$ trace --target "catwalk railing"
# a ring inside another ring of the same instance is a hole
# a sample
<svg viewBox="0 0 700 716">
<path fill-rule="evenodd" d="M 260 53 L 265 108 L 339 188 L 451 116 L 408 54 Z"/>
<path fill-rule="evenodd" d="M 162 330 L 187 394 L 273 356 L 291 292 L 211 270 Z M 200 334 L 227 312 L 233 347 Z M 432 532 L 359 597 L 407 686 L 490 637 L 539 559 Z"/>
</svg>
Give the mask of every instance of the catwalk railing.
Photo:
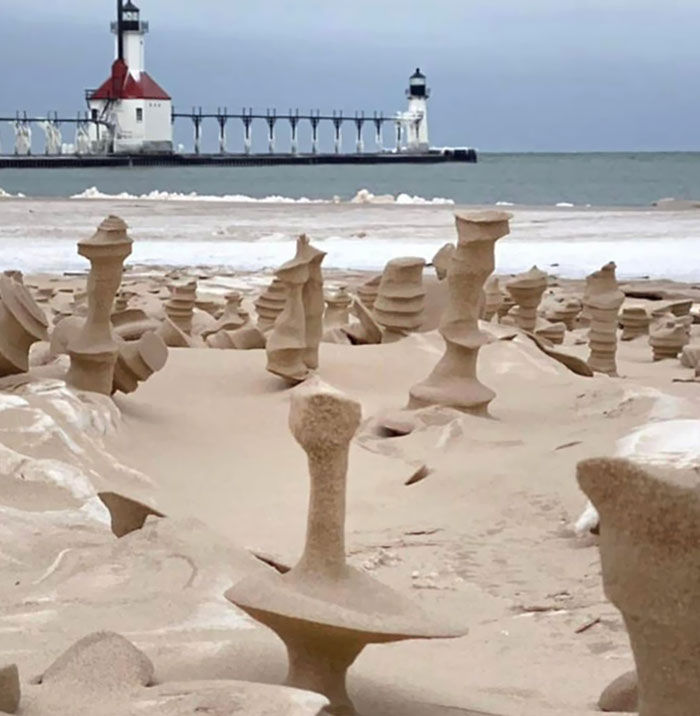
<svg viewBox="0 0 700 716">
<path fill-rule="evenodd" d="M 217 133 L 219 154 L 228 154 L 227 129 L 231 121 L 241 121 L 243 154 L 252 154 L 254 125 L 262 123 L 265 129 L 268 153 L 275 155 L 280 122 L 289 128 L 290 154 L 299 154 L 299 127 L 308 122 L 311 132 L 310 153 L 316 155 L 320 150 L 320 128 L 325 124 L 330 125 L 333 133 L 333 153 L 342 154 L 343 128 L 348 124 L 355 129 L 355 153 L 365 153 L 365 131 L 368 124 L 374 129 L 373 152 L 385 152 L 384 129 L 387 124 L 394 129 L 393 151 L 422 151 L 417 142 L 423 117 L 417 114 L 400 113 L 390 117 L 375 111 L 370 116 L 361 111 L 349 116 L 338 110 L 324 115 L 317 109 L 305 114 L 297 110 L 280 115 L 275 109 L 267 109 L 264 113 L 254 112 L 252 108 L 245 108 L 239 113 L 231 113 L 225 107 L 210 113 L 195 108 L 190 112 L 172 111 L 172 123 L 184 119 L 192 123 L 195 156 L 202 152 L 202 140 L 205 123 L 214 123 Z M 113 153 L 114 136 L 118 133 L 116 120 L 107 116 L 96 118 L 87 114 L 79 114 L 75 117 L 59 117 L 56 112 L 43 117 L 29 116 L 25 112 L 10 116 L 0 116 L 0 124 L 8 123 L 14 129 L 14 145 L 11 152 L 4 152 L 0 144 L 0 154 L 33 155 L 32 139 L 33 127 L 39 127 L 44 133 L 45 140 L 42 154 L 47 155 L 76 154 L 81 155 L 101 155 Z M 61 125 L 74 125 L 75 137 L 73 143 L 64 144 Z"/>
</svg>

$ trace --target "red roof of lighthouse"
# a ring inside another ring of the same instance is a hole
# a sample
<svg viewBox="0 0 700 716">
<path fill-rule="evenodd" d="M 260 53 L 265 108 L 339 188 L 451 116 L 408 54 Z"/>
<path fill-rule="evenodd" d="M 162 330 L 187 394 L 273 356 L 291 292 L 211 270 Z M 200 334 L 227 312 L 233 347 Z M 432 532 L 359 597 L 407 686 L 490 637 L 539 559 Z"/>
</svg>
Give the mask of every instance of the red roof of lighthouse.
<svg viewBox="0 0 700 716">
<path fill-rule="evenodd" d="M 116 59 L 112 66 L 112 75 L 91 95 L 90 100 L 133 99 L 171 100 L 171 97 L 145 72 L 141 72 L 138 81 L 134 78 L 124 60 Z"/>
</svg>

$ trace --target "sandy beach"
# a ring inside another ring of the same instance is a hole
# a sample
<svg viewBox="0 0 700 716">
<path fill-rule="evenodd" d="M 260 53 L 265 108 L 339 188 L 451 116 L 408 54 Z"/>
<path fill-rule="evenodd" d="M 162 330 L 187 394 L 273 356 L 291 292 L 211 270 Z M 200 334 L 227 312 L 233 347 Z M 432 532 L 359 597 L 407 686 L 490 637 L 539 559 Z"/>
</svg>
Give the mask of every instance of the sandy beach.
<svg viewBox="0 0 700 716">
<path fill-rule="evenodd" d="M 438 328 L 449 301 L 447 286 L 426 266 L 422 327 L 395 342 L 368 345 L 322 342 L 317 377 L 362 405 L 362 421 L 349 452 L 346 543 L 349 563 L 437 614 L 466 622 L 470 633 L 457 639 L 416 640 L 367 647 L 349 671 L 348 690 L 362 716 L 593 716 L 602 689 L 635 666 L 622 616 L 604 596 L 596 537 L 573 529 L 587 502 L 575 479 L 576 463 L 586 458 L 617 454 L 637 431 L 687 420 L 687 430 L 697 430 L 700 384 L 678 359 L 653 361 L 648 334 L 617 343 L 617 375 L 580 375 L 547 355 L 512 321 L 480 323 L 490 339 L 478 355 L 478 379 L 496 393 L 487 418 L 440 406 L 423 410 L 409 435 L 386 434 L 383 418 L 406 408 L 410 388 L 429 375 L 445 348 Z M 266 369 L 266 350 L 213 350 L 200 337 L 217 319 L 195 307 L 191 348 L 169 347 L 166 365 L 128 395 L 105 396 L 77 391 L 65 383 L 70 358 L 50 353 L 48 341 L 34 343 L 28 372 L 0 377 L 0 664 L 18 664 L 23 692 L 21 716 L 45 716 L 47 688 L 31 682 L 73 643 L 92 631 L 115 631 L 130 640 L 154 662 L 156 684 L 224 680 L 281 684 L 286 662 L 284 646 L 273 633 L 224 599 L 225 590 L 244 577 L 294 565 L 304 546 L 309 484 L 306 456 L 289 431 L 290 388 Z M 50 323 L 80 310 L 89 264 L 75 249 L 109 213 L 125 219 L 135 243 L 120 286 L 149 321 L 162 322 L 170 282 L 197 280 L 197 300 L 222 302 L 235 289 L 254 323 L 256 300 L 280 265 L 293 257 L 296 235 L 304 233 L 324 252 L 325 290 L 345 284 L 350 295 L 395 256 L 431 258 L 445 242 L 455 242 L 454 213 L 483 207 L 359 204 L 251 203 L 86 199 L 62 200 L 0 199 L 1 269 L 16 269 Z M 700 210 L 674 208 L 624 209 L 512 206 L 511 234 L 496 244 L 496 270 L 502 284 L 535 264 L 550 276 L 537 320 L 555 299 L 583 297 L 585 276 L 614 260 L 626 307 L 641 307 L 650 314 L 665 301 L 700 301 L 700 269 L 689 259 L 700 250 Z M 110 513 L 97 495 L 108 490 L 138 501 L 164 514 L 117 540 L 110 528 Z M 566 331 L 560 349 L 585 363 L 589 355 L 587 324 Z M 689 344 L 700 343 L 700 327 L 689 318 Z M 665 448 L 640 442 L 635 451 Z"/>
</svg>

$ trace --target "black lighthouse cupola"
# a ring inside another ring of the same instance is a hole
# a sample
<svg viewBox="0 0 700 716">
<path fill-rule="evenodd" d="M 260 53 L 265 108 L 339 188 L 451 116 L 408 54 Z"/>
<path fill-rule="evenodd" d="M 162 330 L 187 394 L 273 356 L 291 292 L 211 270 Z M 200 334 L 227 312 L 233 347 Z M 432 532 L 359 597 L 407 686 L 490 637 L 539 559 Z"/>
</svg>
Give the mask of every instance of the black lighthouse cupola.
<svg viewBox="0 0 700 716">
<path fill-rule="evenodd" d="M 122 27 L 124 32 L 138 32 L 142 30 L 140 16 L 140 9 L 130 0 L 122 7 L 122 20 L 123 24 Z"/>
<path fill-rule="evenodd" d="M 426 76 L 421 72 L 420 68 L 416 68 L 415 72 L 411 76 L 409 80 L 409 88 L 406 92 L 406 95 L 409 99 L 414 98 L 427 99 L 430 95 L 430 91 L 427 86 Z"/>
</svg>

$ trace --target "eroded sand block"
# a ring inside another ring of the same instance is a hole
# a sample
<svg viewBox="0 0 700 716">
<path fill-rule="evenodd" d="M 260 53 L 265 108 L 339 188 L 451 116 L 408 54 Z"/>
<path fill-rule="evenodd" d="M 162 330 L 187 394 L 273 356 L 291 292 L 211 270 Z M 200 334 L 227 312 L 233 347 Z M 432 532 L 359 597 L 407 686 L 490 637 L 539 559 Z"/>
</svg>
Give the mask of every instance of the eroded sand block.
<svg viewBox="0 0 700 716">
<path fill-rule="evenodd" d="M 124 289 L 120 289 L 116 295 L 113 306 L 113 313 L 118 314 L 127 310 L 128 308 L 129 301 L 137 295 L 136 292 Z"/>
<path fill-rule="evenodd" d="M 555 299 L 547 309 L 544 317 L 549 321 L 555 323 L 561 322 L 565 324 L 567 330 L 573 330 L 576 326 L 576 322 L 582 310 L 582 303 L 576 298 L 565 298 Z"/>
<path fill-rule="evenodd" d="M 3 274 L 0 278 L 0 377 L 26 372 L 29 366 L 29 351 L 31 346 L 39 340 L 48 340 L 48 323 L 42 309 L 37 305 L 26 287 Z"/>
<path fill-rule="evenodd" d="M 329 388 L 316 386 L 293 392 L 289 423 L 294 437 L 307 454 L 311 481 L 306 543 L 303 555 L 295 567 L 285 574 L 270 571 L 263 576 L 244 579 L 226 592 L 227 599 L 273 630 L 286 644 L 289 662 L 287 685 L 323 694 L 330 700 L 330 713 L 355 714 L 346 689 L 346 672 L 367 644 L 419 638 L 455 637 L 466 633 L 466 629 L 436 623 L 416 604 L 347 564 L 345 552 L 345 502 L 349 445 L 360 423 L 360 404 Z"/>
<path fill-rule="evenodd" d="M 354 316 L 358 319 L 359 323 L 345 326 L 341 329 L 348 337 L 351 342 L 355 345 L 378 344 L 382 342 L 383 332 L 381 328 L 372 315 L 370 311 L 363 302 L 359 300 L 354 300 L 351 310 Z"/>
<path fill-rule="evenodd" d="M 89 635 L 75 643 L 54 662 L 41 676 L 42 687 L 61 685 L 65 688 L 80 691 L 88 690 L 98 693 L 103 690 L 122 690 L 139 686 L 148 686 L 153 682 L 154 668 L 147 656 L 121 635 L 111 632 L 98 632 Z"/>
<path fill-rule="evenodd" d="M 95 234 L 90 239 L 78 241 L 78 253 L 88 259 L 91 265 L 87 286 L 88 302 L 88 314 L 81 331 L 68 345 L 71 364 L 66 379 L 69 384 L 78 389 L 110 395 L 112 391 L 114 366 L 116 361 L 118 347 L 110 320 L 111 309 L 122 278 L 124 260 L 132 252 L 132 239 L 128 236 L 126 222 L 115 216 L 109 216 L 102 223 Z"/>
<path fill-rule="evenodd" d="M 177 348 L 187 348 L 191 347 L 191 340 L 170 318 L 166 317 L 155 332 L 163 341 L 168 347 Z"/>
<path fill-rule="evenodd" d="M 697 473 L 691 469 L 677 469 L 670 467 L 642 466 L 626 459 L 603 458 L 580 461 L 577 470 L 579 484 L 600 514 L 599 544 L 606 597 L 622 612 L 636 663 L 639 686 L 639 716 L 695 716 L 700 702 L 700 615 L 697 607 L 700 593 L 700 484 Z"/>
<path fill-rule="evenodd" d="M 650 331 L 649 343 L 652 348 L 654 361 L 677 358 L 689 341 L 688 327 L 683 318 L 677 318 L 668 313 L 666 318 L 658 324 L 652 327 Z"/>
<path fill-rule="evenodd" d="M 497 314 L 503 300 L 503 297 L 498 277 L 491 275 L 487 280 L 484 286 L 483 305 L 481 316 L 484 321 L 491 321 L 493 316 Z"/>
<path fill-rule="evenodd" d="M 20 284 L 24 284 L 24 278 L 23 274 L 21 270 L 13 269 L 3 270 L 3 275 Z"/>
<path fill-rule="evenodd" d="M 239 329 L 248 323 L 249 319 L 248 313 L 242 309 L 241 305 L 243 298 L 242 294 L 237 291 L 233 291 L 226 294 L 225 299 L 225 304 L 222 312 L 213 326 L 201 333 L 202 338 L 206 340 L 209 336 L 223 330 L 228 331 L 234 331 Z"/>
<path fill-rule="evenodd" d="M 621 340 L 626 341 L 632 340 L 637 337 L 648 334 L 651 319 L 645 308 L 639 306 L 635 307 L 624 307 L 620 314 L 619 320 L 622 327 Z"/>
<path fill-rule="evenodd" d="M 285 308 L 286 298 L 286 287 L 278 278 L 274 278 L 270 285 L 259 297 L 254 303 L 258 317 L 257 325 L 263 332 L 267 331 L 273 327 L 277 318 Z"/>
<path fill-rule="evenodd" d="M 502 322 L 515 307 L 516 305 L 515 301 L 507 290 L 503 289 L 501 291 L 501 302 L 497 311 L 498 321 Z"/>
<path fill-rule="evenodd" d="M 357 287 L 356 291 L 360 300 L 367 309 L 372 310 L 377 297 L 379 286 L 382 279 L 382 275 L 378 274 Z"/>
<path fill-rule="evenodd" d="M 689 368 L 697 369 L 700 364 L 700 345 L 687 345 L 683 347 L 680 360 L 683 366 Z"/>
<path fill-rule="evenodd" d="M 417 257 L 404 257 L 390 260 L 384 270 L 373 309 L 373 314 L 378 324 L 385 329 L 384 339 L 396 339 L 420 328 L 424 319 L 425 290 L 422 279 L 425 260 Z"/>
<path fill-rule="evenodd" d="M 2 667 L 0 667 L 0 712 L 10 714 L 14 714 L 18 711 L 21 698 L 21 694 L 18 667 L 14 664 Z"/>
<path fill-rule="evenodd" d="M 138 341 L 128 342 L 122 342 L 119 347 L 113 378 L 113 392 L 131 393 L 135 391 L 139 385 L 165 366 L 168 356 L 168 350 L 163 339 L 153 332 L 146 332 Z"/>
<path fill-rule="evenodd" d="M 486 415 L 488 405 L 495 396 L 494 392 L 479 382 L 476 373 L 477 358 L 480 348 L 491 341 L 491 337 L 479 329 L 478 321 L 483 284 L 494 269 L 494 247 L 497 240 L 509 233 L 510 214 L 494 211 L 455 214 L 459 242 L 452 256 L 447 276 L 449 296 L 449 303 L 439 328 L 446 345 L 445 353 L 428 378 L 410 389 L 409 408 L 419 408 L 431 405 L 440 405 L 479 415 Z"/>
<path fill-rule="evenodd" d="M 284 310 L 278 317 L 266 343 L 267 359 L 267 370 L 292 383 L 297 383 L 306 379 L 312 370 L 318 367 L 318 350 L 322 334 L 322 319 L 324 306 L 322 277 L 320 266 L 325 254 L 312 246 L 306 235 L 298 238 L 296 256 L 278 269 L 276 275 L 285 288 L 286 302 Z"/>
<path fill-rule="evenodd" d="M 442 281 L 447 275 L 451 257 L 455 247 L 453 243 L 445 243 L 434 256 L 431 262 L 435 270 L 438 280 Z"/>
<path fill-rule="evenodd" d="M 112 533 L 119 538 L 142 528 L 148 516 L 165 517 L 162 513 L 140 502 L 113 492 L 101 492 L 97 495 L 110 512 Z"/>
<path fill-rule="evenodd" d="M 539 337 L 549 341 L 552 345 L 560 345 L 563 343 L 566 331 L 566 325 L 562 322 L 557 323 L 548 323 L 535 330 L 535 334 Z"/>
<path fill-rule="evenodd" d="M 616 266 L 614 262 L 609 262 L 599 270 L 589 275 L 586 280 L 586 288 L 584 296 L 584 305 L 590 317 L 589 344 L 590 351 L 588 360 L 589 364 L 594 371 L 617 376 L 616 358 L 618 314 L 625 297 L 624 293 L 619 288 L 615 273 Z"/>
<path fill-rule="evenodd" d="M 222 330 L 206 338 L 206 343 L 210 348 L 223 349 L 243 350 L 264 349 L 267 341 L 266 335 L 256 326 L 250 324 L 234 331 Z"/>
<path fill-rule="evenodd" d="M 637 713 L 639 700 L 638 695 L 638 683 L 636 671 L 630 671 L 617 678 L 605 688 L 600 697 L 598 704 L 601 711 L 605 712 L 628 713 Z"/>
<path fill-rule="evenodd" d="M 347 325 L 350 320 L 350 309 L 353 301 L 352 297 L 348 292 L 346 286 L 340 286 L 335 290 L 327 293 L 325 297 L 326 307 L 324 315 L 324 331 L 332 330 Z"/>
<path fill-rule="evenodd" d="M 197 283 L 194 279 L 185 281 L 175 282 L 169 285 L 170 297 L 165 303 L 165 311 L 168 318 L 186 335 L 190 335 L 192 331 L 192 322 L 197 289 Z"/>
<path fill-rule="evenodd" d="M 522 273 L 507 282 L 506 287 L 518 308 L 516 316 L 517 324 L 522 330 L 531 332 L 535 330 L 537 319 L 537 311 L 543 294 L 547 286 L 547 274 L 534 266 L 527 272 Z"/>
</svg>

